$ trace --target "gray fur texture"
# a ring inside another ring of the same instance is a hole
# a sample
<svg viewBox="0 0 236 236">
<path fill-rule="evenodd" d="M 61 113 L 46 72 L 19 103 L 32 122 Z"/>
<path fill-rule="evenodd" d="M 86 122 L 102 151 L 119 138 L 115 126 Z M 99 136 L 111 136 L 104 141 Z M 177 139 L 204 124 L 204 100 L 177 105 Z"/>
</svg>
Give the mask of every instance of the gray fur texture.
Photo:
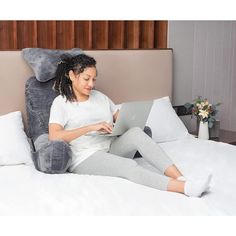
<svg viewBox="0 0 236 236">
<path fill-rule="evenodd" d="M 34 148 L 32 151 L 32 159 L 36 169 L 42 172 L 50 174 L 56 174 L 65 173 L 69 167 L 72 159 L 72 155 L 70 147 L 66 142 L 60 140 L 56 141 L 48 141 L 48 124 L 50 112 L 51 105 L 55 97 L 59 94 L 52 89 L 54 81 L 54 79 L 44 83 L 39 82 L 35 77 L 31 77 L 31 78 L 27 80 L 25 88 L 26 102 L 26 106 L 28 122 L 28 128 L 27 132 L 33 143 Z"/>
<path fill-rule="evenodd" d="M 70 50 L 55 50 L 51 49 L 35 48 L 24 48 L 22 51 L 22 55 L 24 59 L 32 69 L 34 72 L 36 79 L 41 82 L 45 82 L 54 78 L 58 63 L 59 63 L 61 55 L 66 53 L 75 56 L 84 52 L 82 50 L 78 48 L 74 48 Z"/>
</svg>

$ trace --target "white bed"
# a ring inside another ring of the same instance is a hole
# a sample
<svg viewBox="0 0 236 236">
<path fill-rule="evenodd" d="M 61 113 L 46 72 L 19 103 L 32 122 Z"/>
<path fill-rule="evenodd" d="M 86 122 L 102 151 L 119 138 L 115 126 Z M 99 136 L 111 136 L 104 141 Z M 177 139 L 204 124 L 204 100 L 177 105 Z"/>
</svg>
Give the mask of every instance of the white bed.
<svg viewBox="0 0 236 236">
<path fill-rule="evenodd" d="M 102 77 L 98 88 L 107 92 L 117 104 L 126 101 L 137 99 L 147 99 L 160 98 L 160 101 L 155 103 L 155 109 L 152 116 L 147 123 L 153 130 L 153 138 L 167 153 L 181 171 L 188 176 L 200 177 L 210 172 L 213 176 L 210 192 L 206 193 L 200 198 L 190 198 L 182 194 L 162 191 L 136 184 L 124 179 L 112 177 L 93 176 L 70 174 L 47 174 L 39 172 L 26 160 L 30 160 L 30 150 L 19 114 L 11 119 L 2 118 L 5 114 L 19 109 L 25 119 L 24 86 L 27 78 L 32 75 L 32 71 L 23 60 L 19 51 L 0 52 L 0 63 L 3 67 L 0 72 L 1 85 L 0 90 L 0 125 L 1 129 L 0 136 L 1 147 L 0 152 L 0 215 L 236 215 L 236 158 L 236 146 L 217 142 L 197 139 L 190 135 L 175 113 L 167 96 L 171 97 L 172 83 L 172 50 L 149 50 L 105 51 L 92 51 L 88 52 L 106 63 L 99 66 Z M 115 60 L 117 66 L 121 63 L 124 68 L 116 67 L 115 80 L 117 84 L 124 73 L 140 81 L 140 87 L 130 93 L 128 88 L 121 94 L 114 94 L 110 86 L 106 87 L 103 81 L 109 81 L 114 71 L 112 64 Z M 147 77 L 140 76 L 140 72 L 148 71 L 153 80 L 154 90 L 144 93 L 145 97 L 138 97 Z M 141 158 L 137 160 L 143 165 L 150 169 L 150 166 Z M 5 158 L 5 153 L 9 153 L 13 151 L 11 158 Z M 153 62 L 155 66 L 150 67 L 149 61 Z M 21 143 L 22 150 L 15 145 Z M 135 67 L 139 69 L 133 74 Z M 12 134 L 8 131 L 12 128 Z M 9 80 L 9 76 L 14 79 Z"/>
<path fill-rule="evenodd" d="M 0 184 L 1 188 L 0 201 L 0 214 L 3 215 L 236 215 L 236 191 L 234 187 L 236 184 L 236 174 L 235 170 L 236 162 L 236 147 L 228 144 L 202 140 L 191 137 L 185 139 L 171 142 L 162 143 L 161 146 L 174 161 L 179 168 L 185 173 L 191 175 L 190 171 L 199 174 L 199 177 L 207 172 L 213 173 L 213 178 L 211 190 L 200 198 L 191 198 L 181 194 L 161 191 L 133 183 L 127 180 L 119 178 L 70 174 L 52 175 L 42 173 L 35 170 L 33 166 L 29 165 L 4 166 L 0 167 Z M 142 163 L 142 158 L 138 160 Z"/>
</svg>

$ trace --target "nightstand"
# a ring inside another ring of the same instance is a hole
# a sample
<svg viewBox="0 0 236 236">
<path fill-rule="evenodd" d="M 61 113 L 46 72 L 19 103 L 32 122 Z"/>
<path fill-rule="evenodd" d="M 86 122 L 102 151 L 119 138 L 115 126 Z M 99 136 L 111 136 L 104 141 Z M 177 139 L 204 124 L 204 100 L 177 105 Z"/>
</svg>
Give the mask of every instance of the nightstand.
<svg viewBox="0 0 236 236">
<path fill-rule="evenodd" d="M 219 136 L 218 138 L 210 138 L 210 140 L 218 141 L 220 142 L 224 142 L 229 144 L 236 145 L 236 132 L 234 131 L 224 130 L 220 129 Z"/>
<path fill-rule="evenodd" d="M 217 138 L 210 138 L 210 140 L 219 141 L 217 142 L 222 142 L 234 145 L 236 145 L 236 131 L 232 131 L 220 129 L 219 132 L 219 137 Z M 186 116 L 191 115 L 191 111 L 187 111 L 187 109 L 182 105 L 178 105 L 180 106 L 173 106 L 173 107 L 176 112 L 178 116 Z M 197 133 L 199 133 L 195 131 L 189 133 L 195 135 L 195 137 L 197 137 Z M 218 126 L 219 128 L 219 123 Z"/>
<path fill-rule="evenodd" d="M 236 145 L 236 132 L 234 131 L 232 131 L 220 129 L 219 133 L 219 137 L 210 137 L 210 140 L 221 142 L 227 143 L 229 144 Z M 195 135 L 197 138 L 196 132 L 191 132 L 191 134 Z"/>
</svg>

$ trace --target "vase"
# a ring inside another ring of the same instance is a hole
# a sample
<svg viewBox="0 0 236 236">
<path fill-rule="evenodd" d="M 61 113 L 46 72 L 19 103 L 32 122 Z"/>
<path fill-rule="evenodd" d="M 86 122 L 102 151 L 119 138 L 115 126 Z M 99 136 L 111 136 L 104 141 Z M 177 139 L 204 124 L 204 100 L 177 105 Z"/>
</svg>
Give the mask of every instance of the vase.
<svg viewBox="0 0 236 236">
<path fill-rule="evenodd" d="M 198 134 L 198 138 L 203 139 L 204 139 L 208 140 L 209 138 L 209 133 L 208 122 L 206 122 L 200 121 Z"/>
</svg>

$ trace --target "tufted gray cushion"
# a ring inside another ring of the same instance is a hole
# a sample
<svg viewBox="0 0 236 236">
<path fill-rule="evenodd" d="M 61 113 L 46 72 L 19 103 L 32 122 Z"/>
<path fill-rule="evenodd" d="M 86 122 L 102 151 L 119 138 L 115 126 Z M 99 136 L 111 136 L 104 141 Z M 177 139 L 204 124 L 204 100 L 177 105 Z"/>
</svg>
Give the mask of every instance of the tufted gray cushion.
<svg viewBox="0 0 236 236">
<path fill-rule="evenodd" d="M 57 65 L 60 60 L 60 56 L 65 53 L 75 56 L 84 52 L 82 50 L 78 48 L 74 48 L 70 50 L 55 50 L 51 49 L 33 48 L 26 48 L 22 50 L 22 55 L 25 60 L 30 66 L 34 72 L 36 79 L 40 81 L 41 82 L 45 82 L 55 77 L 55 73 L 57 68 Z"/>
</svg>

